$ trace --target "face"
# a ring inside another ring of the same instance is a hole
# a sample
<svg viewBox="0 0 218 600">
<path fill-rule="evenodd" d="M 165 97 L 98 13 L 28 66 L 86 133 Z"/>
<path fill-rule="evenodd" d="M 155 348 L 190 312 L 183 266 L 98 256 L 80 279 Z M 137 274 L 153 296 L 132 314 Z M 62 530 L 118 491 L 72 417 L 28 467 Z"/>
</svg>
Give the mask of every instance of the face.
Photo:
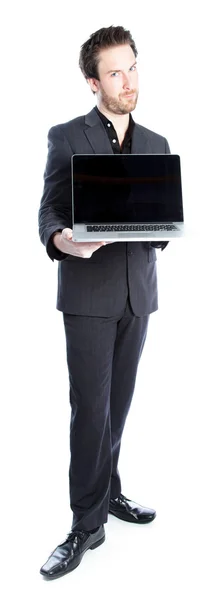
<svg viewBox="0 0 218 600">
<path fill-rule="evenodd" d="M 136 58 L 130 46 L 128 45 L 122 45 L 103 50 L 99 54 L 98 72 L 100 81 L 96 79 L 88 79 L 91 89 L 96 92 L 99 109 L 104 108 L 113 113 L 122 115 L 132 112 L 136 107 L 138 96 L 138 76 L 136 62 Z"/>
</svg>

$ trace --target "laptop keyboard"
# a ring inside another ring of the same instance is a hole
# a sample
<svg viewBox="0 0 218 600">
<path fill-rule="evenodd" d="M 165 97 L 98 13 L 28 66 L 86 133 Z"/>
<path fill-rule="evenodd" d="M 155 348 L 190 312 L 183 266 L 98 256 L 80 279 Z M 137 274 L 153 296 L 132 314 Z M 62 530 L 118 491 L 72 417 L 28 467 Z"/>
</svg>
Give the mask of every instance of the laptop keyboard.
<svg viewBox="0 0 218 600">
<path fill-rule="evenodd" d="M 177 230 L 177 227 L 173 225 L 169 224 L 165 224 L 161 225 L 103 225 L 87 225 L 87 231 L 121 231 L 170 231 Z"/>
</svg>

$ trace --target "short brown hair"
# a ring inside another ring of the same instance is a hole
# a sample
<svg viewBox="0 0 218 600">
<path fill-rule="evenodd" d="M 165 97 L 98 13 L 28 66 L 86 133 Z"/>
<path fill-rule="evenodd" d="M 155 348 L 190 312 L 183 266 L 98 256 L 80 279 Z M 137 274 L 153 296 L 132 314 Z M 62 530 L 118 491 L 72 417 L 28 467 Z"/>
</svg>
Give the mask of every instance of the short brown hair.
<svg viewBox="0 0 218 600">
<path fill-rule="evenodd" d="M 83 74 L 86 79 L 92 78 L 99 79 L 98 68 L 99 56 L 100 50 L 124 44 L 129 44 L 133 51 L 136 58 L 138 54 L 135 43 L 129 30 L 124 29 L 122 26 L 111 26 L 107 28 L 102 28 L 90 35 L 89 39 L 81 46 L 79 58 L 79 66 Z"/>
</svg>

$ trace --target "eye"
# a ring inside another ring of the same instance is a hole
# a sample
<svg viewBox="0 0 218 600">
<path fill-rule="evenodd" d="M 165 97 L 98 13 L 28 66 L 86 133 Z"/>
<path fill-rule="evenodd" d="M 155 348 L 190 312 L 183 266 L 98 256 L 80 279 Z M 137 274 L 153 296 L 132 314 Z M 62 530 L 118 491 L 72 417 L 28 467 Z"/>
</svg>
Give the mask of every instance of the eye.
<svg viewBox="0 0 218 600">
<path fill-rule="evenodd" d="M 133 66 L 129 69 L 132 70 L 130 69 L 136 70 L 136 65 Z"/>
<path fill-rule="evenodd" d="M 111 77 L 115 76 L 113 75 L 118 75 L 120 73 L 117 72 L 115 72 L 111 74 Z"/>
</svg>

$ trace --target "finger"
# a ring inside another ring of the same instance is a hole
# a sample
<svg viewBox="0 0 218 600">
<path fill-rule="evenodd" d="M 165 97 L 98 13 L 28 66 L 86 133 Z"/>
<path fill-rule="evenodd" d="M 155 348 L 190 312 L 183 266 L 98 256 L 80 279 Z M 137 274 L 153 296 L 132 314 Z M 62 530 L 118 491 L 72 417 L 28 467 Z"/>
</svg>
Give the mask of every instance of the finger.
<svg viewBox="0 0 218 600">
<path fill-rule="evenodd" d="M 91 249 L 93 248 L 97 248 L 101 247 L 101 246 L 106 244 L 106 242 L 87 242 L 87 246 Z"/>
</svg>

